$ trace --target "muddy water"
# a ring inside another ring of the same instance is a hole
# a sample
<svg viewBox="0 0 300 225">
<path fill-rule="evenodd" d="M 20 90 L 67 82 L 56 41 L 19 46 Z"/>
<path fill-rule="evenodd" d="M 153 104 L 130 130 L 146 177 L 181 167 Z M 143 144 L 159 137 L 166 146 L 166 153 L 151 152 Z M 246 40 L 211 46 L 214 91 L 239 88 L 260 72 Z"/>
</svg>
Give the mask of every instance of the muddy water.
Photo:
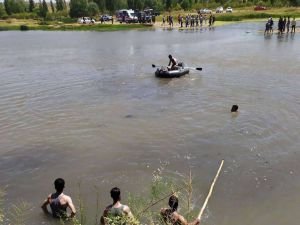
<svg viewBox="0 0 300 225">
<path fill-rule="evenodd" d="M 95 185 L 99 188 L 101 196 L 101 208 L 110 202 L 108 192 L 112 186 L 120 186 L 123 191 L 143 192 L 151 181 L 153 171 L 166 163 L 164 175 L 177 179 L 192 170 L 195 180 L 195 208 L 201 206 L 221 159 L 225 159 L 224 168 L 205 214 L 203 224 L 234 225 L 267 225 L 298 224 L 299 219 L 300 155 L 299 131 L 300 125 L 300 84 L 299 67 L 300 54 L 299 35 L 265 36 L 259 30 L 263 28 L 264 24 L 237 24 L 211 30 L 184 31 L 156 30 L 116 32 L 1 32 L 0 54 L 0 186 L 6 187 L 6 206 L 23 200 L 32 204 L 28 225 L 50 224 L 51 220 L 44 217 L 39 207 L 42 201 L 53 189 L 53 179 L 63 177 L 67 180 L 66 193 L 78 197 L 78 183 L 87 202 L 91 204 L 95 202 Z M 169 52 L 192 67 L 203 67 L 203 72 L 193 71 L 189 75 L 179 79 L 165 80 L 155 78 L 151 64 L 166 65 Z M 234 116 L 229 111 L 233 104 L 239 104 L 239 114 Z"/>
</svg>

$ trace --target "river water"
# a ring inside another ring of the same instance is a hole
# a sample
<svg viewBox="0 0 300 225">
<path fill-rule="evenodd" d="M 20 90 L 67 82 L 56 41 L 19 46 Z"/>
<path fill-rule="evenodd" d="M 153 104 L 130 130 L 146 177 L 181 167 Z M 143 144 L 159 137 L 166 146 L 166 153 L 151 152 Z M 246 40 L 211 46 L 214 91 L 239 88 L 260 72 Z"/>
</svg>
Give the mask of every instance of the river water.
<svg viewBox="0 0 300 225">
<path fill-rule="evenodd" d="M 109 189 L 118 185 L 126 196 L 127 191 L 141 193 L 146 189 L 152 178 L 153 171 L 164 166 L 164 175 L 176 179 L 192 171 L 195 183 L 193 202 L 200 209 L 221 160 L 226 160 L 205 214 L 202 224 L 219 225 L 293 225 L 299 223 L 300 187 L 300 144 L 298 139 L 300 124 L 300 52 L 299 35 L 272 35 L 264 37 L 262 23 L 240 23 L 216 28 L 212 30 L 183 31 L 158 29 L 154 30 L 109 32 L 48 32 L 40 31 L 18 32 L 0 32 L 0 97 L 0 186 L 6 189 L 5 204 L 9 209 L 10 203 L 25 201 L 31 204 L 28 221 L 32 225 L 48 224 L 52 221 L 44 217 L 39 207 L 47 195 L 53 191 L 54 178 L 63 177 L 66 181 L 66 193 L 76 198 L 79 184 L 85 200 L 94 207 L 96 185 L 101 194 L 100 209 L 110 203 Z M 151 64 L 166 65 L 170 53 L 191 67 L 203 67 L 203 71 L 190 71 L 190 75 L 177 79 L 166 80 L 156 78 Z M 239 104 L 239 113 L 233 116 L 229 110 L 233 104 Z"/>
</svg>

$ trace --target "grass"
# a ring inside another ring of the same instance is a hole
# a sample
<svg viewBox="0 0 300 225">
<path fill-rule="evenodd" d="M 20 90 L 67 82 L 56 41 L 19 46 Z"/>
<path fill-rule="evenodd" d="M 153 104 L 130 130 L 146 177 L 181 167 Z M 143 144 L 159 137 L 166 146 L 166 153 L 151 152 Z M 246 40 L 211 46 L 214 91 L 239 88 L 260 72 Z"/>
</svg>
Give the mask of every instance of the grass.
<svg viewBox="0 0 300 225">
<path fill-rule="evenodd" d="M 50 21 L 43 21 L 28 19 L 29 20 L 24 19 L 20 20 L 14 19 L 4 20 L 0 21 L 0 31 L 18 30 L 22 30 L 25 26 L 29 29 L 25 30 L 34 30 L 57 31 L 117 31 L 121 30 L 142 29 L 146 29 L 150 27 L 142 24 L 86 24 L 70 23 L 66 23 L 54 21 L 48 22 Z"/>
</svg>

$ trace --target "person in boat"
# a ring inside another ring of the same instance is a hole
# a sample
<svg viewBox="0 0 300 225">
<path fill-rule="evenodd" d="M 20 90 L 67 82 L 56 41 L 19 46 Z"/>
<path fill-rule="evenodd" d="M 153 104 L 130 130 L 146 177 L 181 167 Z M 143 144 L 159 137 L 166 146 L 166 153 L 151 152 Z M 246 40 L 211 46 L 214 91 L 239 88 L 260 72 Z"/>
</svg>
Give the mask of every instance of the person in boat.
<svg viewBox="0 0 300 225">
<path fill-rule="evenodd" d="M 176 70 L 178 65 L 177 59 L 175 58 L 171 55 L 167 56 L 169 57 L 169 61 L 168 68 L 170 70 Z"/>
<path fill-rule="evenodd" d="M 105 209 L 101 218 L 100 223 L 101 225 L 105 225 L 109 224 L 106 218 L 117 217 L 121 217 L 126 216 L 132 219 L 133 219 L 133 216 L 129 207 L 126 205 L 121 204 L 121 192 L 119 188 L 117 187 L 115 187 L 111 189 L 110 193 L 112 200 L 113 198 L 113 203 L 105 208 Z"/>
<path fill-rule="evenodd" d="M 170 208 L 162 208 L 161 211 L 161 215 L 163 219 L 166 224 L 179 225 L 199 225 L 201 220 L 197 219 L 192 222 L 188 223 L 186 219 L 181 215 L 177 212 L 178 204 L 178 199 L 176 196 L 172 195 L 169 199 L 169 201 L 168 203 Z"/>
<path fill-rule="evenodd" d="M 52 216 L 55 218 L 66 219 L 69 217 L 74 217 L 76 213 L 76 210 L 73 204 L 71 197 L 68 196 L 63 193 L 64 187 L 65 187 L 65 183 L 64 179 L 60 178 L 57 178 L 54 182 L 54 186 L 56 190 L 56 192 L 49 195 L 42 205 L 41 207 L 46 215 L 50 214 L 47 207 L 49 204 L 52 212 Z M 67 213 L 67 208 L 71 209 L 71 213 L 69 216 Z"/>
</svg>

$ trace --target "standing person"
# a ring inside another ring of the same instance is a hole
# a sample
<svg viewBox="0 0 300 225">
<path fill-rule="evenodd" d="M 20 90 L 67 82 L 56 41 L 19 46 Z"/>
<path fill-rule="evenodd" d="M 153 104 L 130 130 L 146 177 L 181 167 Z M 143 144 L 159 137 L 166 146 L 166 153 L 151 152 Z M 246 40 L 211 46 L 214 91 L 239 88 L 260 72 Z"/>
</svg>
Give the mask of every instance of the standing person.
<svg viewBox="0 0 300 225">
<path fill-rule="evenodd" d="M 273 28 L 274 22 L 271 16 L 269 20 L 270 24 L 270 32 L 274 33 L 273 32 Z"/>
<path fill-rule="evenodd" d="M 110 193 L 111 197 L 113 200 L 113 204 L 110 205 L 106 207 L 101 218 L 100 223 L 102 225 L 108 225 L 106 218 L 111 217 L 121 217 L 126 216 L 129 218 L 133 218 L 133 216 L 129 207 L 126 205 L 121 204 L 120 199 L 121 201 L 121 192 L 119 188 L 117 187 L 115 187 L 111 189 Z"/>
<path fill-rule="evenodd" d="M 286 24 L 287 33 L 289 33 L 290 25 L 290 17 L 288 17 Z"/>
<path fill-rule="evenodd" d="M 296 22 L 295 17 L 294 17 L 291 23 L 291 33 L 295 32 L 293 33 L 295 33 Z"/>
<path fill-rule="evenodd" d="M 71 217 L 71 218 L 75 216 L 76 212 L 76 210 L 73 204 L 71 197 L 67 196 L 63 192 L 65 185 L 65 181 L 61 178 L 57 178 L 54 182 L 54 187 L 55 185 L 56 192 L 49 195 L 42 205 L 41 207 L 46 214 L 50 214 L 47 207 L 49 204 L 52 212 L 52 216 L 55 218 L 60 218 L 65 219 L 69 217 Z M 68 207 L 71 211 L 71 212 L 70 216 L 67 215 L 67 209 Z"/>
<path fill-rule="evenodd" d="M 286 24 L 287 20 L 286 22 L 286 17 L 284 15 L 283 24 L 283 31 L 281 32 L 285 32 Z"/>
<path fill-rule="evenodd" d="M 172 195 L 169 199 L 169 201 L 168 203 L 170 208 L 162 208 L 160 213 L 163 218 L 163 219 L 166 224 L 177 225 L 199 225 L 201 220 L 197 219 L 189 224 L 186 219 L 181 215 L 177 212 L 178 204 L 178 199 L 176 196 Z"/>
<path fill-rule="evenodd" d="M 163 16 L 162 21 L 162 25 L 165 26 L 165 16 Z"/>
</svg>

